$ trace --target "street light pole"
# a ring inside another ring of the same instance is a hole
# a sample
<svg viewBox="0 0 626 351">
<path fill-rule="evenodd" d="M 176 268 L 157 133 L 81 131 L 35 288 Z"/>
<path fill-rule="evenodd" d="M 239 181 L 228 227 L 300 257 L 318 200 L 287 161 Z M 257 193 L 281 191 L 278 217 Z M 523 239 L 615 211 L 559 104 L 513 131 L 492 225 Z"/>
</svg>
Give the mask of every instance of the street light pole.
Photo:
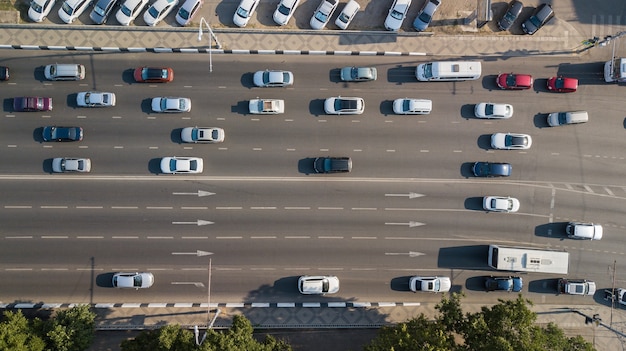
<svg viewBox="0 0 626 351">
<path fill-rule="evenodd" d="M 207 21 L 206 21 L 204 17 L 201 17 L 199 26 L 198 41 L 201 41 L 203 33 L 202 26 L 203 22 L 204 23 L 210 34 L 209 44 L 209 48 L 210 72 L 212 72 L 212 49 L 213 39 L 216 43 L 216 45 L 217 49 L 221 49 L 222 47 Z"/>
</svg>

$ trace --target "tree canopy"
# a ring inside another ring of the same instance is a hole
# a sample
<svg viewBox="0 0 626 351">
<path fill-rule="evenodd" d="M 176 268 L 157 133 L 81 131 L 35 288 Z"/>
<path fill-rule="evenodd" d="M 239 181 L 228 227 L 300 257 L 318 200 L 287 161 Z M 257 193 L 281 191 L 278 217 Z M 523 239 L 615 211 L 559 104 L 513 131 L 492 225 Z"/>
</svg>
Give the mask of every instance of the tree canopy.
<svg viewBox="0 0 626 351">
<path fill-rule="evenodd" d="M 282 340 L 278 340 L 268 334 L 262 342 L 257 341 L 253 336 L 253 328 L 249 320 L 241 315 L 234 315 L 232 327 L 225 331 L 208 330 L 207 338 L 197 347 L 194 333 L 177 325 L 169 325 L 156 330 L 142 332 L 136 338 L 123 341 L 121 345 L 121 351 L 189 351 L 193 350 L 206 351 L 292 351 L 291 346 Z"/>
<path fill-rule="evenodd" d="M 364 351 L 547 351 L 595 351 L 594 347 L 580 336 L 567 337 L 557 325 L 551 323 L 544 327 L 535 324 L 537 315 L 528 308 L 533 303 L 520 295 L 514 300 L 499 300 L 498 304 L 489 307 L 483 306 L 480 312 L 464 314 L 461 307 L 461 295 L 455 293 L 448 298 L 444 296 L 442 300 L 437 306 L 438 314 L 434 320 L 428 320 L 424 314 L 403 323 L 381 329 L 378 335 L 370 344 L 365 346 Z"/>
</svg>

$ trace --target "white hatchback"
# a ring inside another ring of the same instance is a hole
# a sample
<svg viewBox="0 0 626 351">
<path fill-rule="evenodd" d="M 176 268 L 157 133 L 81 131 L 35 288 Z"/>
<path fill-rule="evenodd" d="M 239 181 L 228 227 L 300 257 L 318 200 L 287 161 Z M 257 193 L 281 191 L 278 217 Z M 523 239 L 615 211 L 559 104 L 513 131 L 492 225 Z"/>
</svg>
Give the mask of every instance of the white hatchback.
<svg viewBox="0 0 626 351">
<path fill-rule="evenodd" d="M 157 0 L 148 10 L 144 12 L 143 18 L 145 22 L 148 26 L 155 26 L 163 20 L 174 8 L 178 4 L 179 0 Z"/>
<path fill-rule="evenodd" d="M 273 20 L 278 24 L 282 26 L 286 25 L 289 21 L 293 15 L 300 1 L 301 0 L 281 0 L 278 5 L 273 15 Z"/>
<path fill-rule="evenodd" d="M 323 29 L 329 21 L 331 17 L 338 5 L 338 0 L 321 0 L 321 3 L 315 11 L 310 21 L 310 25 L 312 29 L 319 30 Z"/>
<path fill-rule="evenodd" d="M 175 18 L 178 24 L 182 26 L 186 26 L 190 23 L 197 13 L 203 6 L 204 0 L 186 0 L 180 8 L 177 13 Z"/>
<path fill-rule="evenodd" d="M 337 293 L 339 290 L 339 279 L 335 276 L 301 276 L 298 280 L 298 288 L 301 294 L 311 295 L 310 294 L 316 295 L 320 295 Z"/>
<path fill-rule="evenodd" d="M 153 111 L 161 113 L 172 113 L 187 112 L 191 111 L 191 101 L 189 98 L 177 97 L 156 97 L 152 99 L 151 106 Z"/>
<path fill-rule="evenodd" d="M 356 0 L 350 0 L 341 11 L 336 20 L 335 23 L 339 28 L 345 30 L 349 25 L 353 19 L 360 9 L 360 6 Z"/>
<path fill-rule="evenodd" d="M 66 0 L 58 11 L 58 14 L 61 20 L 68 24 L 72 23 L 92 4 L 92 0 Z"/>
<path fill-rule="evenodd" d="M 42 22 L 48 15 L 55 3 L 55 0 L 31 0 L 28 12 L 28 16 L 32 21 L 37 22 Z"/>
<path fill-rule="evenodd" d="M 148 0 L 125 0 L 122 4 L 119 10 L 117 11 L 116 16 L 117 21 L 122 25 L 127 26 L 131 24 L 139 14 L 148 4 Z"/>
<path fill-rule="evenodd" d="M 259 0 L 242 0 L 236 11 L 233 17 L 233 23 L 239 27 L 245 27 L 248 23 L 254 13 L 255 10 L 259 3 Z"/>
<path fill-rule="evenodd" d="M 483 198 L 483 209 L 487 211 L 498 212 L 517 212 L 520 207 L 520 203 L 518 199 L 510 197 L 492 196 L 487 196 Z"/>
<path fill-rule="evenodd" d="M 398 31 L 402 25 L 403 22 L 406 17 L 409 8 L 412 0 L 395 0 L 391 7 L 384 23 L 385 28 L 390 31 Z"/>
<path fill-rule="evenodd" d="M 513 106 L 509 104 L 497 103 L 483 102 L 475 105 L 474 113 L 477 118 L 496 119 L 507 119 L 513 116 Z"/>
</svg>

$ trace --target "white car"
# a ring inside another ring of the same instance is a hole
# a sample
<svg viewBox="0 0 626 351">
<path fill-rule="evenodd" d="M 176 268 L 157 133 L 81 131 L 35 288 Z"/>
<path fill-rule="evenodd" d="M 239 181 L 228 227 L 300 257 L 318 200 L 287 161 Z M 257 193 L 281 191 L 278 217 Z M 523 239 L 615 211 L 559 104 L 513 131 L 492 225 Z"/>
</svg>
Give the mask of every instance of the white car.
<svg viewBox="0 0 626 351">
<path fill-rule="evenodd" d="M 148 26 L 155 26 L 167 16 L 175 7 L 179 1 L 177 0 L 157 0 L 144 13 L 143 19 Z"/>
<path fill-rule="evenodd" d="M 91 160 L 88 158 L 54 158 L 52 161 L 52 168 L 53 172 L 57 173 L 72 172 L 82 172 L 87 173 L 91 171 Z"/>
<path fill-rule="evenodd" d="M 151 106 L 154 112 L 164 113 L 168 113 L 191 112 L 191 101 L 189 98 L 177 97 L 156 97 L 152 99 Z"/>
<path fill-rule="evenodd" d="M 92 4 L 92 0 L 66 0 L 58 11 L 58 15 L 62 21 L 68 24 L 72 23 Z"/>
<path fill-rule="evenodd" d="M 405 115 L 409 114 L 416 115 L 429 114 L 432 109 L 432 100 L 420 99 L 400 98 L 402 99 L 395 99 L 393 102 L 393 112 L 396 114 L 400 114 Z"/>
<path fill-rule="evenodd" d="M 324 109 L 327 114 L 335 114 L 339 115 L 344 114 L 362 114 L 364 111 L 364 99 L 357 97 L 343 97 L 340 96 L 336 97 L 331 97 L 326 99 L 324 103 Z"/>
<path fill-rule="evenodd" d="M 530 148 L 532 144 L 532 140 L 531 136 L 526 134 L 506 133 L 496 133 L 491 135 L 491 144 L 492 148 L 497 149 L 502 149 L 506 150 L 519 149 L 524 150 Z"/>
<path fill-rule="evenodd" d="M 279 25 L 283 26 L 287 24 L 291 18 L 298 5 L 301 0 L 281 0 L 278 4 L 276 9 L 273 15 L 273 20 Z"/>
<path fill-rule="evenodd" d="M 483 209 L 487 211 L 500 212 L 516 212 L 519 210 L 520 204 L 519 200 L 515 198 L 509 197 L 491 196 L 487 196 L 483 198 Z"/>
<path fill-rule="evenodd" d="M 234 24 L 240 27 L 245 27 L 248 23 L 258 5 L 260 0 L 242 0 L 239 6 L 235 12 L 233 19 Z"/>
<path fill-rule="evenodd" d="M 160 166 L 162 173 L 169 174 L 187 173 L 192 174 L 198 174 L 203 172 L 203 159 L 196 157 L 179 157 L 175 156 L 173 157 L 163 157 L 161 161 Z"/>
<path fill-rule="evenodd" d="M 416 292 L 420 291 L 431 292 L 448 292 L 451 287 L 451 281 L 449 277 L 440 277 L 438 276 L 432 277 L 412 276 L 409 281 L 409 287 L 411 291 Z"/>
<path fill-rule="evenodd" d="M 139 14 L 148 4 L 148 0 L 125 0 L 122 4 L 116 14 L 116 18 L 118 22 L 122 25 L 127 26 L 131 24 Z"/>
<path fill-rule="evenodd" d="M 329 21 L 331 17 L 338 5 L 338 0 L 321 0 L 321 3 L 315 11 L 310 21 L 310 25 L 312 29 L 319 30 L 323 29 Z"/>
<path fill-rule="evenodd" d="M 289 86 L 293 84 L 294 78 L 293 73 L 289 71 L 275 70 L 266 70 L 264 71 L 258 71 L 254 73 L 253 78 L 253 83 L 258 87 L 282 87 Z"/>
<path fill-rule="evenodd" d="M 569 222 L 566 227 L 566 233 L 568 237 L 573 239 L 594 240 L 601 240 L 603 236 L 603 228 L 600 224 L 577 222 Z"/>
<path fill-rule="evenodd" d="M 108 92 L 102 92 L 91 91 L 87 92 L 79 92 L 77 95 L 77 105 L 80 107 L 110 107 L 115 106 L 116 102 L 116 97 L 114 93 Z"/>
<path fill-rule="evenodd" d="M 249 113 L 254 114 L 280 114 L 284 113 L 284 100 L 278 99 L 251 99 L 249 102 Z"/>
<path fill-rule="evenodd" d="M 339 279 L 335 276 L 301 276 L 298 280 L 298 288 L 301 294 L 312 295 L 320 295 L 337 293 L 339 290 Z"/>
<path fill-rule="evenodd" d="M 55 0 L 31 0 L 28 12 L 28 16 L 32 21 L 37 22 L 41 22 L 47 17 L 55 3 Z"/>
<path fill-rule="evenodd" d="M 187 26 L 202 7 L 205 0 L 186 0 L 180 8 L 177 13 L 175 18 L 178 24 L 182 26 Z"/>
<path fill-rule="evenodd" d="M 573 295 L 589 296 L 593 296 L 596 291 L 596 283 L 585 279 L 566 279 L 562 278 L 558 280 L 558 292 L 561 293 Z"/>
<path fill-rule="evenodd" d="M 356 0 L 350 0 L 341 11 L 336 20 L 335 23 L 339 28 L 345 30 L 349 25 L 357 13 L 360 9 L 360 6 Z"/>
<path fill-rule="evenodd" d="M 113 287 L 120 288 L 133 288 L 138 290 L 140 288 L 148 288 L 152 286 L 154 282 L 154 276 L 150 273 L 141 273 L 137 272 L 131 273 L 118 272 L 113 275 L 112 282 Z"/>
<path fill-rule="evenodd" d="M 384 23 L 385 28 L 390 31 L 398 31 L 402 25 L 403 22 L 406 17 L 409 8 L 412 0 L 394 0 Z"/>
<path fill-rule="evenodd" d="M 225 137 L 225 133 L 222 128 L 212 127 L 187 127 L 182 129 L 181 134 L 181 138 L 183 142 L 190 143 L 220 143 L 224 141 Z"/>
<path fill-rule="evenodd" d="M 501 119 L 507 119 L 513 116 L 513 109 L 512 105 L 499 103 L 481 102 L 483 103 L 476 104 L 474 110 L 476 118 L 485 118 L 490 119 L 494 118 Z"/>
</svg>

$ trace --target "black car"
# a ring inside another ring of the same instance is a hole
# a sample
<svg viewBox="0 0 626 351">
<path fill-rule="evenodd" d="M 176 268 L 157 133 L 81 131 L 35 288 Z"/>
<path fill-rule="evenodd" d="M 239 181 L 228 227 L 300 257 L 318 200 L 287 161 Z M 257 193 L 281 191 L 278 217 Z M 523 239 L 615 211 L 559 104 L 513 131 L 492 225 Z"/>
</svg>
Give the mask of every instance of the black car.
<svg viewBox="0 0 626 351">
<path fill-rule="evenodd" d="M 499 22 L 498 25 L 501 30 L 508 30 L 513 24 L 520 14 L 523 8 L 522 2 L 514 0 L 510 3 L 507 11 Z"/>
<path fill-rule="evenodd" d="M 473 173 L 477 177 L 507 177 L 511 175 L 512 167 L 509 163 L 503 163 L 481 162 L 475 162 L 472 168 Z"/>
<path fill-rule="evenodd" d="M 498 277 L 490 276 L 485 278 L 485 287 L 486 291 L 497 291 L 495 290 L 514 292 L 520 292 L 523 287 L 523 281 L 521 277 L 513 277 L 509 276 L 503 277 Z"/>
<path fill-rule="evenodd" d="M 554 15 L 554 11 L 550 5 L 545 3 L 537 7 L 533 15 L 522 24 L 522 28 L 525 33 L 531 35 L 535 33 L 550 20 L 551 20 Z"/>
<path fill-rule="evenodd" d="M 4 81 L 9 80 L 10 75 L 9 74 L 9 68 L 5 66 L 0 66 L 0 81 Z"/>
<path fill-rule="evenodd" d="M 83 129 L 80 127 L 67 127 L 47 126 L 43 128 L 42 137 L 44 141 L 53 141 L 62 142 L 75 141 L 79 141 L 83 139 Z"/>
<path fill-rule="evenodd" d="M 317 173 L 331 173 L 350 172 L 352 167 L 352 160 L 348 157 L 319 157 L 315 159 L 313 165 L 314 171 Z"/>
</svg>

